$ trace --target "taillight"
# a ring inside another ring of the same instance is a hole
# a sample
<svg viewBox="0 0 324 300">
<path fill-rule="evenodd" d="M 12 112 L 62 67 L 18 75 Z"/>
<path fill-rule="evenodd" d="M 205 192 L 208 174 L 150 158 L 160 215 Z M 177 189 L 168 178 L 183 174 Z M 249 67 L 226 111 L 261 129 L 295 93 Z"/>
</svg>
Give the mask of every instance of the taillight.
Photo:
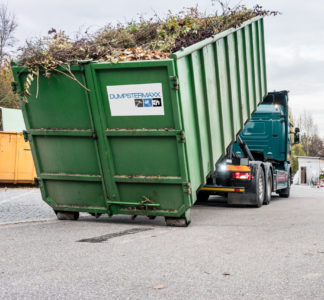
<svg viewBox="0 0 324 300">
<path fill-rule="evenodd" d="M 251 178 L 251 173 L 243 172 L 234 172 L 232 173 L 232 177 L 233 179 L 242 180 L 250 180 Z"/>
</svg>

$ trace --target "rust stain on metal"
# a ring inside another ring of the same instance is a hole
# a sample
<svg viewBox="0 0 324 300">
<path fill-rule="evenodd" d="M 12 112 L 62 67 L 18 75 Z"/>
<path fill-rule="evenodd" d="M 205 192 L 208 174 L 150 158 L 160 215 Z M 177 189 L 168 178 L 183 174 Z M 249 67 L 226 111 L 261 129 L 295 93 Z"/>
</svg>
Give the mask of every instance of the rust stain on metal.
<svg viewBox="0 0 324 300">
<path fill-rule="evenodd" d="M 149 132 L 154 131 L 162 131 L 160 132 L 167 131 L 176 131 L 176 129 L 172 128 L 158 128 L 154 129 L 150 128 L 106 128 L 106 131 L 110 132 L 113 131 L 131 131 L 135 132 L 140 131 L 145 131 Z"/>
<path fill-rule="evenodd" d="M 51 175 L 68 176 L 83 176 L 96 177 L 100 178 L 102 176 L 98 174 L 89 174 L 73 173 L 41 173 L 41 176 Z"/>
<path fill-rule="evenodd" d="M 153 211 L 158 213 L 161 212 L 175 213 L 178 211 L 176 210 L 160 209 L 159 209 L 155 207 L 144 207 L 146 206 L 132 207 L 129 206 L 124 208 L 120 209 L 122 210 L 126 210 L 130 212 L 143 211 L 143 210 L 148 211 Z"/>
<path fill-rule="evenodd" d="M 72 128 L 67 128 L 61 129 L 63 128 L 35 128 L 31 130 L 35 131 L 33 130 L 38 130 L 55 131 L 79 131 L 92 132 L 92 129 L 88 129 Z"/>
<path fill-rule="evenodd" d="M 181 179 L 181 177 L 175 176 L 171 176 L 155 175 L 148 175 L 150 176 L 144 175 L 121 175 L 120 174 L 113 176 L 116 178 L 134 178 L 151 179 L 158 179 L 156 178 L 163 179 Z"/>
</svg>

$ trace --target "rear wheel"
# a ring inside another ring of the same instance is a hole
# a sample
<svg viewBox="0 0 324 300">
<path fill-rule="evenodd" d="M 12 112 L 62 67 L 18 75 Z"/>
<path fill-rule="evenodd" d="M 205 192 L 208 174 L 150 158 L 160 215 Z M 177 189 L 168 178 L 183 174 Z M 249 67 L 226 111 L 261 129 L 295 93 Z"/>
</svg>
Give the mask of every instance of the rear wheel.
<svg viewBox="0 0 324 300">
<path fill-rule="evenodd" d="M 265 178 L 263 169 L 260 167 L 259 167 L 257 172 L 256 181 L 256 194 L 255 196 L 256 204 L 255 206 L 259 208 L 260 207 L 261 207 L 264 201 L 265 197 Z"/>
<path fill-rule="evenodd" d="M 58 220 L 77 220 L 79 217 L 79 212 L 75 212 L 59 211 L 55 211 L 56 215 Z"/>
<path fill-rule="evenodd" d="M 272 186 L 272 175 L 270 171 L 269 171 L 266 177 L 265 186 L 266 186 L 265 195 L 264 201 L 263 204 L 267 205 L 269 204 L 271 200 Z"/>
</svg>

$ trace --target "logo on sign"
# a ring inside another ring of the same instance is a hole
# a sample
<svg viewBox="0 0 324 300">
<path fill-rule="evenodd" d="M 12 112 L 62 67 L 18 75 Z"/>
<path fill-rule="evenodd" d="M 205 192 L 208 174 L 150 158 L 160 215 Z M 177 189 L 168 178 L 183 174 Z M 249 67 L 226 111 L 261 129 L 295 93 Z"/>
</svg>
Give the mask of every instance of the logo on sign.
<svg viewBox="0 0 324 300">
<path fill-rule="evenodd" d="M 144 107 L 152 107 L 152 98 L 145 98 L 147 99 L 143 99 L 144 103 Z"/>
<path fill-rule="evenodd" d="M 161 107 L 162 105 L 162 103 L 161 98 L 153 98 L 152 100 L 154 108 L 155 107 Z"/>
<path fill-rule="evenodd" d="M 161 107 L 162 105 L 162 103 L 161 98 L 145 98 L 143 99 L 134 99 L 136 108 L 137 107 Z"/>
<path fill-rule="evenodd" d="M 135 99 L 135 106 L 138 107 L 143 107 L 143 99 Z"/>
</svg>

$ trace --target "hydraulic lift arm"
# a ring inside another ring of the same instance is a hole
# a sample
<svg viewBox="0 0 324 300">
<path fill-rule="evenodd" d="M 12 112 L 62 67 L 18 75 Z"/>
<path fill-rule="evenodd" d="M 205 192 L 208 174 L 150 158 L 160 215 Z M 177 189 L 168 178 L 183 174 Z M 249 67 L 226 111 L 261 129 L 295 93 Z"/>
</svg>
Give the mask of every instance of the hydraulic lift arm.
<svg viewBox="0 0 324 300">
<path fill-rule="evenodd" d="M 245 142 L 243 141 L 239 135 L 238 134 L 237 138 L 239 142 L 239 145 L 243 152 L 245 156 L 249 158 L 252 161 L 254 161 L 254 158 Z"/>
</svg>

